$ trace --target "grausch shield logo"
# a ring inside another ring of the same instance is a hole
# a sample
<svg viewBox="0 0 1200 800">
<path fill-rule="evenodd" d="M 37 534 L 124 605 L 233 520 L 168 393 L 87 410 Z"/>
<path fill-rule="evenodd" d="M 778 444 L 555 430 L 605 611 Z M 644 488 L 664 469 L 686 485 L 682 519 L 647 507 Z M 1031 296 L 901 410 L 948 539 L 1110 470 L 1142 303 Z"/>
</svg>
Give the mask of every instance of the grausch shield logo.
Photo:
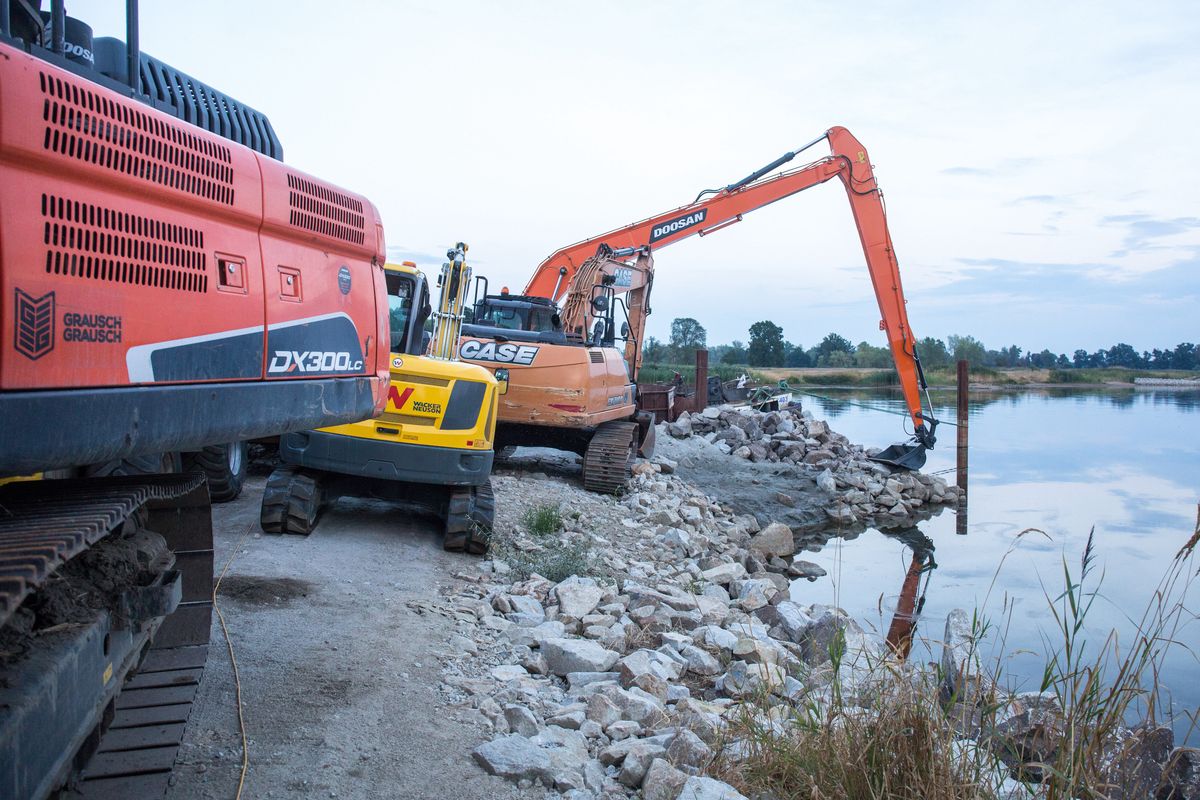
<svg viewBox="0 0 1200 800">
<path fill-rule="evenodd" d="M 38 298 L 34 298 L 18 288 L 15 292 L 15 328 L 14 345 L 16 350 L 31 360 L 37 360 L 54 349 L 55 293 L 50 292 Z"/>
</svg>

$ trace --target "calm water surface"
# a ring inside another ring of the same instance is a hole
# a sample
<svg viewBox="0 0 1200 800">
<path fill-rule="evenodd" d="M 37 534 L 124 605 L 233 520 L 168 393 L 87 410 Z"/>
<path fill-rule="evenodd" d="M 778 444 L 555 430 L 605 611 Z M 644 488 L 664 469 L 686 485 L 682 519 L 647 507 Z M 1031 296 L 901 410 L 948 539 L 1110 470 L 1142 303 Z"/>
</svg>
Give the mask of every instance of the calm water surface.
<svg viewBox="0 0 1200 800">
<path fill-rule="evenodd" d="M 1063 588 L 1062 566 L 1064 557 L 1075 574 L 1090 530 L 1095 529 L 1097 577 L 1103 569 L 1102 595 L 1088 619 L 1089 640 L 1099 642 L 1113 628 L 1126 641 L 1172 558 L 1194 529 L 1200 492 L 1200 393 L 1163 390 L 1035 390 L 971 394 L 969 499 L 966 536 L 956 534 L 956 514 L 950 510 L 918 526 L 935 545 L 938 568 L 930 575 L 919 633 L 927 639 L 940 639 L 946 615 L 952 608 L 981 609 L 997 620 L 1008 597 L 1012 618 L 1003 652 L 1005 669 L 1021 689 L 1037 690 L 1047 649 L 1042 637 L 1054 629 L 1045 594 L 1056 596 Z M 871 529 L 852 541 L 834 539 L 820 551 L 801 556 L 822 565 L 830 574 L 814 583 L 798 581 L 792 595 L 805 602 L 835 603 L 885 633 L 912 553 L 899 541 Z M 850 405 L 845 400 L 898 411 L 904 407 L 898 394 L 815 390 L 829 399 L 803 397 L 804 406 L 854 442 L 879 447 L 900 440 L 902 418 Z M 1161 680 L 1170 693 L 1178 739 L 1183 737 L 1200 703 L 1200 659 L 1182 647 L 1174 649 Z M 952 470 L 955 465 L 955 428 L 944 425 L 924 471 Z M 954 422 L 954 392 L 934 392 L 937 417 Z M 1200 623 L 1194 622 L 1179 633 L 1181 641 L 1200 653 Z M 1013 553 L 1004 560 L 1019 531 L 1038 527 L 1048 536 L 1023 536 Z M 1193 614 L 1200 605 L 1200 581 L 1190 597 Z M 1187 737 L 1192 745 L 1200 741 L 1200 732 Z M 918 649 L 913 657 L 937 658 Z M 953 484 L 954 472 L 943 475 Z"/>
</svg>

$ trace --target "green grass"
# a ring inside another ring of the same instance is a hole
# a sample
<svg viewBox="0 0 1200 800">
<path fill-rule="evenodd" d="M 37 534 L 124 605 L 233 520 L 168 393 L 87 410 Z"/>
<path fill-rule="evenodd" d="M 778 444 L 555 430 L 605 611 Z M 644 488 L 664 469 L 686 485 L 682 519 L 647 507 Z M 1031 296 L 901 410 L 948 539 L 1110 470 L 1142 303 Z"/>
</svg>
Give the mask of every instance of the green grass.
<svg viewBox="0 0 1200 800">
<path fill-rule="evenodd" d="M 565 540 L 549 532 L 537 535 L 540 541 L 532 545 L 528 540 L 520 541 L 513 533 L 496 531 L 491 537 L 488 557 L 509 565 L 514 580 L 526 580 L 536 574 L 556 583 L 572 575 L 585 576 L 606 576 L 606 571 L 593 563 L 586 545 L 582 540 Z M 531 516 L 527 512 L 526 519 Z"/>
<path fill-rule="evenodd" d="M 543 537 L 556 533 L 563 529 L 563 519 L 560 509 L 557 505 L 541 504 L 526 510 L 522 517 L 522 522 L 527 531 L 534 536 Z"/>
<path fill-rule="evenodd" d="M 1098 384 L 1109 382 L 1133 383 L 1136 378 L 1196 379 L 1200 374 L 1195 371 L 1177 370 L 1137 370 L 1126 368 L 1105 368 L 1054 369 L 1050 371 L 1049 381 L 1053 383 L 1087 383 Z"/>
<path fill-rule="evenodd" d="M 694 384 L 695 374 L 695 364 L 655 364 L 643 363 L 638 379 L 639 384 L 662 383 L 671 383 L 675 372 L 680 373 L 683 377 L 685 385 L 690 386 Z M 751 367 L 723 364 L 714 364 L 710 362 L 707 373 L 711 376 L 716 375 L 723 381 L 738 379 L 743 374 L 761 382 L 766 380 L 761 374 L 756 372 Z"/>
</svg>

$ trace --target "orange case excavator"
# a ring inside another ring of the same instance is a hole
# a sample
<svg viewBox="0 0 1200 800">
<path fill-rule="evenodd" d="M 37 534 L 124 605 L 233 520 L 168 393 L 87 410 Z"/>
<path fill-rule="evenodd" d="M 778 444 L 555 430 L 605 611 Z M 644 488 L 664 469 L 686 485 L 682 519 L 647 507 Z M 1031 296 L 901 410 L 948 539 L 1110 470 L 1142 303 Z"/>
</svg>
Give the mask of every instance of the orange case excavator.
<svg viewBox="0 0 1200 800">
<path fill-rule="evenodd" d="M 616 476 L 626 472 L 635 444 L 636 386 L 654 266 L 651 253 L 693 235 L 707 235 L 742 220 L 747 213 L 834 178 L 842 180 L 856 222 L 881 315 L 914 430 L 913 441 L 888 447 L 875 458 L 899 467 L 915 469 L 924 464 L 926 449 L 934 447 L 936 422 L 928 401 L 915 338 L 908 320 L 898 266 L 880 193 L 866 150 L 845 128 L 835 127 L 813 141 L 724 188 L 704 191 L 690 204 L 562 248 L 541 263 L 520 295 L 485 295 L 478 305 L 475 325 L 464 326 L 463 358 L 510 371 L 510 389 L 502 399 L 497 445 L 538 444 L 563 447 L 584 454 L 584 484 L 603 491 L 619 486 Z M 828 141 L 832 154 L 805 166 L 775 175 L 770 174 L 819 142 Z M 619 333 L 615 313 L 619 306 L 626 317 Z M 560 314 L 556 304 L 566 298 Z M 615 347 L 623 339 L 623 354 Z M 643 436 L 650 430 L 642 421 Z"/>
</svg>

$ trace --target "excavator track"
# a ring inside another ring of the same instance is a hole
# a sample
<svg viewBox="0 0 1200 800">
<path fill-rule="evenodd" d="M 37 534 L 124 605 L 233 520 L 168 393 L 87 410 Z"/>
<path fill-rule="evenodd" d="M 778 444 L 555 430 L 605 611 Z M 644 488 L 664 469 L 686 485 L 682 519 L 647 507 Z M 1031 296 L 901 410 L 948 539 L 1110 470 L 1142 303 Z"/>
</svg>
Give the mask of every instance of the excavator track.
<svg viewBox="0 0 1200 800">
<path fill-rule="evenodd" d="M 486 553 L 494 522 L 495 506 L 494 494 L 489 479 L 479 486 L 452 487 L 445 516 L 445 534 L 443 542 L 444 549 L 451 551 L 464 551 L 474 554 Z"/>
<path fill-rule="evenodd" d="M 162 798 L 207 656 L 211 613 L 213 562 L 210 504 L 203 475 L 189 474 L 14 483 L 0 488 L 0 797 L 45 798 L 60 790 L 65 798 Z"/>
<path fill-rule="evenodd" d="M 639 428 L 637 422 L 617 421 L 599 425 L 588 444 L 583 460 L 582 475 L 584 487 L 589 490 L 600 493 L 615 494 L 624 486 L 630 475 L 630 467 L 634 457 L 639 437 Z"/>
</svg>

